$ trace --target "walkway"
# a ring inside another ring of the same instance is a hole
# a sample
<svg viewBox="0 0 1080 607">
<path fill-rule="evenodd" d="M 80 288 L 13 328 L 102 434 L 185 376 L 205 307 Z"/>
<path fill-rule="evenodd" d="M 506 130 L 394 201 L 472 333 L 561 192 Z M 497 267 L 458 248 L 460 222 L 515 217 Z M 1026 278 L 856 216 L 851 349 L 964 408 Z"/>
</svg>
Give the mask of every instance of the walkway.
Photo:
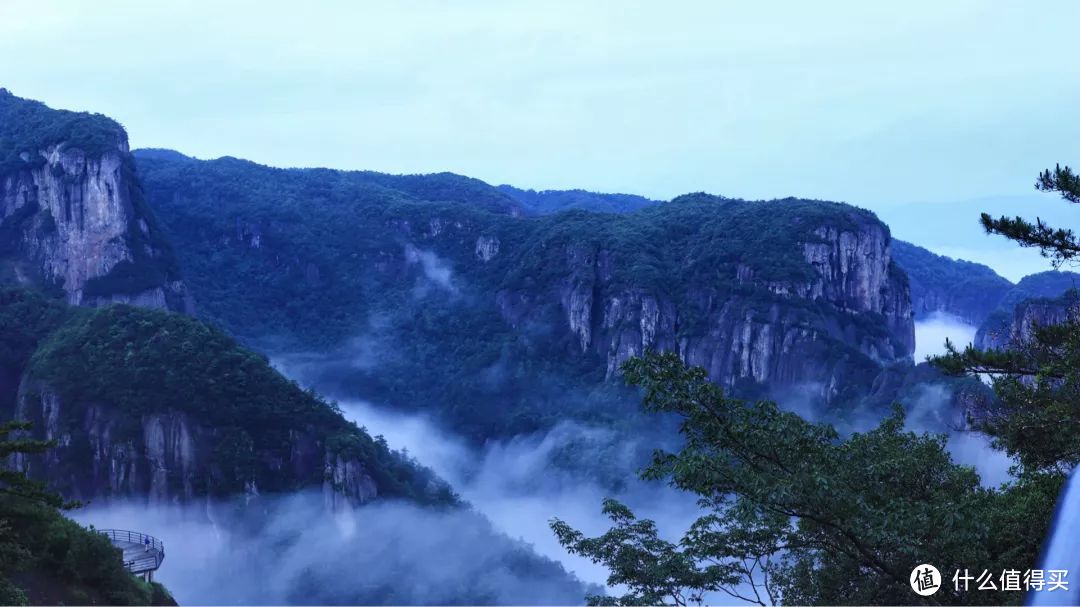
<svg viewBox="0 0 1080 607">
<path fill-rule="evenodd" d="M 111 529 L 102 529 L 98 531 L 109 538 L 113 545 L 123 551 L 123 561 L 125 566 L 131 573 L 144 576 L 148 581 L 152 581 L 154 572 L 160 567 L 165 555 L 164 545 L 161 541 L 151 536 L 139 532 Z"/>
</svg>

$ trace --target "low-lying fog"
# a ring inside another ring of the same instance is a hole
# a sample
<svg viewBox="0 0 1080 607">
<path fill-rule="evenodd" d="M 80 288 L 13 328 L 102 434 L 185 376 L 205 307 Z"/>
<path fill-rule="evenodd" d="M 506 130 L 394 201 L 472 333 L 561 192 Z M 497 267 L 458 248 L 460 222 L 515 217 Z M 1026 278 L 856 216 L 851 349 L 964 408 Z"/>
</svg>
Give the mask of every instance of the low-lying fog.
<svg viewBox="0 0 1080 607">
<path fill-rule="evenodd" d="M 934 312 L 926 318 L 915 322 L 915 346 L 914 359 L 916 363 L 923 362 L 927 356 L 945 354 L 944 342 L 948 339 L 959 348 L 973 342 L 977 331 L 976 327 L 955 316 L 942 312 Z"/>
<path fill-rule="evenodd" d="M 377 502 L 350 513 L 327 514 L 319 493 L 278 498 L 253 509 L 260 514 L 239 518 L 237 505 L 199 503 L 188 507 L 115 503 L 87 507 L 74 513 L 76 520 L 102 528 L 132 529 L 155 535 L 165 543 L 167 556 L 157 578 L 169 587 L 181 604 L 231 603 L 532 604 L 576 604 L 601 591 L 607 572 L 583 558 L 568 555 L 557 543 L 547 524 L 552 517 L 561 517 L 587 533 L 601 533 L 611 525 L 600 513 L 601 500 L 614 492 L 552 464 L 553 451 L 569 443 L 604 445 L 614 439 L 609 431 L 567 422 L 544 434 L 490 442 L 481 449 L 473 449 L 424 418 L 380 410 L 361 402 L 339 402 L 345 415 L 439 473 L 475 508 L 464 512 L 433 512 L 402 503 Z M 673 539 L 688 527 L 696 513 L 694 498 L 661 485 L 632 479 L 627 488 L 615 494 L 644 516 L 653 518 Z M 257 536 L 247 535 L 245 527 L 266 524 Z"/>
<path fill-rule="evenodd" d="M 936 386 L 923 386 L 908 408 L 908 426 L 917 431 L 940 432 L 949 428 L 948 449 L 956 461 L 976 467 L 985 486 L 995 486 L 1010 479 L 1008 470 L 1014 462 L 1002 452 L 991 448 L 987 437 L 981 434 L 956 430 L 955 427 L 962 425 L 962 420 L 951 420 L 943 418 L 943 413 L 948 411 L 948 397 L 943 388 Z M 973 342 L 977 331 L 976 327 L 955 316 L 942 312 L 935 312 L 924 319 L 915 322 L 915 346 L 914 359 L 917 364 L 930 356 L 946 353 L 945 343 L 948 338 L 959 350 Z"/>
<path fill-rule="evenodd" d="M 151 533 L 166 542 L 167 556 L 157 578 L 168 586 L 180 603 L 428 603 L 572 604 L 582 602 L 585 594 L 598 592 L 606 580 L 606 571 L 584 559 L 568 555 L 556 541 L 547 524 L 552 517 L 560 517 L 587 533 L 600 533 L 610 526 L 600 512 L 601 500 L 614 492 L 608 487 L 552 464 L 557 452 L 568 444 L 608 446 L 617 439 L 612 431 L 567 421 L 544 433 L 473 446 L 422 416 L 401 414 L 358 401 L 339 402 L 345 415 L 439 473 L 473 506 L 472 510 L 436 512 L 397 502 L 378 502 L 349 513 L 328 514 L 319 492 L 256 501 L 241 515 L 238 505 L 201 503 L 190 505 L 95 504 L 74 513 L 76 520 L 103 528 L 125 528 Z M 626 487 L 614 495 L 632 506 L 639 515 L 654 519 L 668 539 L 677 539 L 698 513 L 693 497 L 661 485 L 630 478 Z M 1007 480 L 1008 458 L 989 448 L 985 437 L 952 430 L 948 447 L 958 461 L 976 466 L 988 486 Z M 946 336 L 961 346 L 972 340 L 975 328 L 941 314 L 916 324 L 916 360 L 941 352 Z M 951 421 L 941 418 L 949 398 L 943 389 L 927 387 L 909 404 L 909 428 L 941 432 Z M 626 458 L 639 458 L 637 445 L 620 445 Z M 852 428 L 871 427 L 877 419 L 850 420 Z"/>
</svg>

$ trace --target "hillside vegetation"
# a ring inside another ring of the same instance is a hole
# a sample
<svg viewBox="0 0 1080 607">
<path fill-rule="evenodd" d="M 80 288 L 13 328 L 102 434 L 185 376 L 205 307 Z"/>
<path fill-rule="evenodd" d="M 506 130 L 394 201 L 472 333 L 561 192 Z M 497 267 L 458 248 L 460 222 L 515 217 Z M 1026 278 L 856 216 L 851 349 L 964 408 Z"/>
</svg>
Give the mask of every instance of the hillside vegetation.
<svg viewBox="0 0 1080 607">
<path fill-rule="evenodd" d="M 101 114 L 55 110 L 39 102 L 22 99 L 13 95 L 5 89 L 0 88 L 0 177 L 28 166 L 40 166 L 43 162 L 37 152 L 53 145 L 62 143 L 71 148 L 76 148 L 91 156 L 116 148 L 127 140 L 123 127 L 115 121 Z"/>
<path fill-rule="evenodd" d="M 451 176 L 394 176 L 320 169 L 277 169 L 231 158 L 201 161 L 165 150 L 135 151 L 147 197 L 175 249 L 202 316 L 262 350 L 278 353 L 333 352 L 306 369 L 326 390 L 438 414 L 476 439 L 544 429 L 567 417 L 622 424 L 635 410 L 629 390 L 609 378 L 607 352 L 598 347 L 583 349 L 579 336 L 568 330 L 566 307 L 572 292 L 594 298 L 589 315 L 598 320 L 617 300 L 643 293 L 669 298 L 679 307 L 678 335 L 703 336 L 712 302 L 735 301 L 766 316 L 777 305 L 811 326 L 833 316 L 869 338 L 882 339 L 887 330 L 873 315 L 840 314 L 826 304 L 786 297 L 757 285 L 804 281 L 815 275 L 803 254 L 803 243 L 816 241 L 815 229 L 827 225 L 838 230 L 879 224 L 871 213 L 842 204 L 806 200 L 746 201 L 694 193 L 618 216 L 573 209 L 551 215 L 521 216 L 518 208 L 489 204 L 508 197 L 479 181 Z M 876 367 L 873 361 L 838 341 L 822 340 L 823 359 L 847 361 L 852 373 Z M 755 285 L 739 279 L 739 267 L 752 267 Z M 603 283 L 603 292 L 583 286 L 594 276 Z"/>
<path fill-rule="evenodd" d="M 258 459 L 258 454 L 275 454 L 287 462 L 296 431 L 318 437 L 332 453 L 362 462 L 383 496 L 406 498 L 423 503 L 452 503 L 456 500 L 448 487 L 427 470 L 343 418 L 334 406 L 279 375 L 263 356 L 242 347 L 224 333 L 187 316 L 120 305 L 97 309 L 70 308 L 30 291 L 12 289 L 0 291 L 0 363 L 10 373 L 16 371 L 28 378 L 24 393 L 46 384 L 64 402 L 62 423 L 77 426 L 88 403 L 106 404 L 112 417 L 126 421 L 111 432 L 111 441 L 141 440 L 144 430 L 141 420 L 146 414 L 178 412 L 220 435 L 220 448 L 204 455 L 209 476 L 198 479 L 197 494 L 228 495 L 243 491 L 247 481 L 254 480 L 261 491 L 284 492 L 322 483 L 322 466 L 313 467 L 311 477 L 287 473 Z M 89 440 L 76 429 L 75 439 L 58 450 L 62 461 L 78 468 L 94 458 Z M 10 407 L 15 398 L 6 395 Z"/>
</svg>

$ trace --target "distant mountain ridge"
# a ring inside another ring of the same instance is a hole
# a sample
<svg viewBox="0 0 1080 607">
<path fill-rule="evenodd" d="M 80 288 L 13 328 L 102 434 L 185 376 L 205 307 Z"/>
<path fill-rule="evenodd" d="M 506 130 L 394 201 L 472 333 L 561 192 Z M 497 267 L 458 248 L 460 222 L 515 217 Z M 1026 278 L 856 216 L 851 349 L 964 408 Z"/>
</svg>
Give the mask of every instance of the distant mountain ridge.
<svg viewBox="0 0 1080 607">
<path fill-rule="evenodd" d="M 1003 297 L 999 307 L 979 326 L 974 343 L 981 348 L 1002 348 L 1018 338 L 1030 337 L 1032 324 L 1058 324 L 1075 315 L 1076 303 L 1075 289 L 1080 289 L 1080 274 L 1060 271 L 1049 271 L 1026 276 Z"/>
<path fill-rule="evenodd" d="M 903 241 L 894 240 L 893 251 L 896 262 L 910 278 L 912 307 L 916 319 L 922 319 L 936 312 L 945 312 L 976 326 L 980 325 L 999 305 L 1006 293 L 1013 288 L 1012 283 L 984 265 L 937 255 L 923 248 Z"/>
<path fill-rule="evenodd" d="M 609 213 L 629 213 L 661 202 L 637 195 L 613 193 L 598 193 L 580 189 L 566 190 L 542 190 L 522 189 L 509 185 L 498 185 L 497 189 L 517 201 L 527 214 L 537 215 L 555 213 L 572 209 Z"/>
</svg>

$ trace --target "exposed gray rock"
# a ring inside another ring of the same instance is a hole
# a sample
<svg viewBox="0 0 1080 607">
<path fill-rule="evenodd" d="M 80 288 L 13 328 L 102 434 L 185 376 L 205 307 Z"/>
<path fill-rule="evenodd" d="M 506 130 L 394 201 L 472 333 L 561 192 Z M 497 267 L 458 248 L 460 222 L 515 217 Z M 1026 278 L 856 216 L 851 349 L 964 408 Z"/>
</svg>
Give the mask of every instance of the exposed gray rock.
<svg viewBox="0 0 1080 607">
<path fill-rule="evenodd" d="M 852 364 L 848 357 L 835 355 L 838 344 L 880 366 L 909 359 L 914 349 L 914 330 L 907 281 L 891 261 L 888 229 L 876 221 L 861 221 L 855 229 L 818 228 L 800 249 L 814 273 L 809 280 L 780 282 L 758 279 L 751 265 L 738 264 L 733 278 L 740 286 L 769 292 L 771 299 L 721 291 L 706 284 L 690 285 L 687 295 L 678 297 L 651 289 L 614 283 L 612 278 L 617 260 L 609 251 L 568 244 L 565 254 L 570 271 L 554 294 L 561 307 L 567 328 L 583 354 L 595 353 L 605 358 L 608 378 L 614 376 L 623 362 L 650 349 L 677 351 L 690 364 L 703 366 L 714 381 L 731 388 L 745 379 L 774 388 L 811 386 L 826 400 L 836 395 L 842 376 Z M 531 294 L 502 291 L 495 297 L 501 316 L 514 327 L 541 321 L 535 316 L 544 304 Z M 834 313 L 829 319 L 807 311 L 805 306 L 787 304 L 785 300 L 825 303 Z M 879 324 L 879 331 L 867 331 L 866 323 Z"/>
<path fill-rule="evenodd" d="M 214 461 L 214 451 L 222 443 L 223 429 L 199 424 L 189 414 L 178 411 L 155 412 L 133 416 L 105 403 L 67 403 L 47 384 L 26 379 L 20 388 L 14 418 L 33 422 L 32 436 L 57 442 L 57 447 L 37 456 L 15 455 L 10 463 L 35 478 L 44 479 L 71 498 L 83 500 L 144 499 L 151 503 L 190 503 L 213 494 L 214 480 L 234 471 L 222 471 Z M 335 508 L 353 507 L 377 498 L 378 486 L 360 461 L 331 452 L 310 432 L 296 430 L 289 432 L 288 459 L 257 451 L 251 454 L 264 473 L 269 471 L 290 487 L 321 486 L 328 506 Z M 257 497 L 260 492 L 254 469 L 239 483 L 247 500 Z M 227 436 L 230 449 L 244 443 Z"/>
<path fill-rule="evenodd" d="M 14 235 L 14 241 L 3 244 L 17 255 L 9 256 L 15 282 L 38 283 L 61 288 L 70 304 L 91 306 L 119 302 L 192 312 L 193 303 L 179 276 L 146 208 L 137 199 L 140 195 L 127 145 L 124 140 L 114 149 L 95 156 L 87 156 L 83 151 L 60 144 L 36 151 L 39 157 L 25 167 L 0 178 L 0 222 L 6 233 Z"/>
<path fill-rule="evenodd" d="M 982 326 L 976 334 L 974 345 L 978 348 L 986 350 L 993 349 L 1007 349 L 1012 346 L 1030 341 L 1034 336 L 1036 327 L 1058 325 L 1068 321 L 1080 319 L 1080 303 L 1075 292 L 1058 298 L 1050 299 L 1033 299 L 1022 302 L 1014 307 L 1012 316 L 999 319 L 993 317 Z"/>
</svg>

